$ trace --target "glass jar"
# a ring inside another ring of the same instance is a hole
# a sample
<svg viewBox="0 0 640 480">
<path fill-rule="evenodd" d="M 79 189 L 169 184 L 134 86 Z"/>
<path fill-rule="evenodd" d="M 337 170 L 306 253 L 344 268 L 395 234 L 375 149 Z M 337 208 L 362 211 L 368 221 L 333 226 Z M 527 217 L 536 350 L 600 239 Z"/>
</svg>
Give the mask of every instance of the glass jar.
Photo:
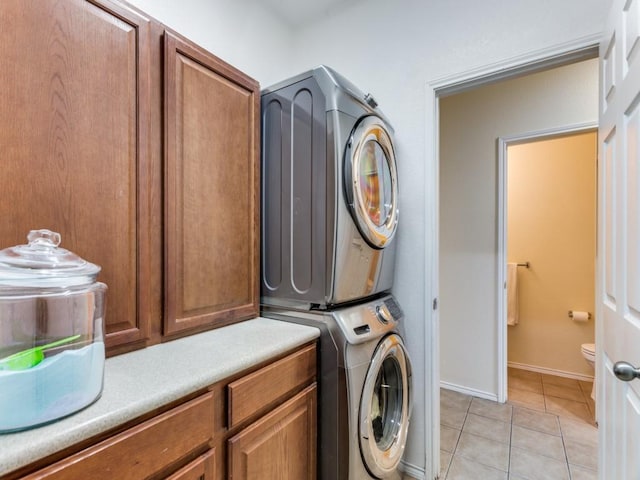
<svg viewBox="0 0 640 480">
<path fill-rule="evenodd" d="M 60 234 L 46 230 L 33 230 L 28 235 L 28 244 L 7 248 L 0 251 L 0 433 L 15 431 L 47 423 L 73 413 L 96 401 L 102 392 L 105 354 L 103 339 L 106 285 L 95 280 L 101 268 L 58 246 L 61 240 Z"/>
</svg>

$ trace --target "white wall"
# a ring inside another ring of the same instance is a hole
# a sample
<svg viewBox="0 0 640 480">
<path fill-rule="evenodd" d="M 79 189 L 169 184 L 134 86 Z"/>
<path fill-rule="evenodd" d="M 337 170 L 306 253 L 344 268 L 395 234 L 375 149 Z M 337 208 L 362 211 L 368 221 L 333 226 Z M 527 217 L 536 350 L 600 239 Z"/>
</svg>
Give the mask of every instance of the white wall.
<svg viewBox="0 0 640 480">
<path fill-rule="evenodd" d="M 195 42 L 225 61 L 235 66 L 260 82 L 261 86 L 266 86 L 282 79 L 284 67 L 289 61 L 293 37 L 290 27 L 284 22 L 261 5 L 259 1 L 240 0 L 125 0 L 147 14 Z"/>
<path fill-rule="evenodd" d="M 453 2 L 446 0 L 399 0 L 392 2 L 384 0 L 369 0 L 356 4 L 338 16 L 323 20 L 296 33 L 296 63 L 285 66 L 287 76 L 323 63 L 333 67 L 363 89 L 372 93 L 395 127 L 400 191 L 399 251 L 394 291 L 406 314 L 407 343 L 414 363 L 415 405 L 405 459 L 411 465 L 434 472 L 429 444 L 425 443 L 426 431 L 434 428 L 425 417 L 428 408 L 425 404 L 425 322 L 434 322 L 429 307 L 432 298 L 426 298 L 436 287 L 432 282 L 432 272 L 422 266 L 434 255 L 430 235 L 425 226 L 432 220 L 427 211 L 435 206 L 437 193 L 429 187 L 434 182 L 425 175 L 433 170 L 429 152 L 433 147 L 431 138 L 426 138 L 427 124 L 436 115 L 427 95 L 427 84 L 437 79 L 599 34 L 610 0 L 566 0 L 562 2 L 523 0 L 507 2 L 496 0 Z M 464 356 L 452 361 L 457 365 L 463 366 L 474 360 Z M 485 347 L 485 355 L 493 356 L 490 344 Z"/>
<path fill-rule="evenodd" d="M 291 29 L 264 10 L 259 1 L 237 0 L 130 0 L 133 4 L 242 69 L 266 86 L 322 63 L 333 67 L 363 89 L 372 92 L 396 129 L 400 181 L 401 221 L 398 237 L 399 253 L 394 291 L 406 313 L 407 342 L 414 362 L 415 405 L 406 457 L 409 464 L 431 471 L 433 459 L 425 440 L 431 427 L 425 419 L 425 356 L 425 322 L 435 322 L 428 307 L 434 288 L 432 266 L 424 267 L 428 259 L 434 258 L 434 246 L 424 224 L 432 220 L 429 216 L 435 205 L 437 192 L 432 190 L 433 179 L 425 175 L 435 169 L 429 150 L 433 148 L 432 139 L 424 134 L 435 115 L 435 106 L 427 96 L 427 84 L 435 79 L 502 61 L 600 33 L 611 0 L 494 0 L 453 2 L 449 0 L 366 0 L 345 4 L 345 9 L 338 14 L 324 15 L 315 23 Z"/>
</svg>

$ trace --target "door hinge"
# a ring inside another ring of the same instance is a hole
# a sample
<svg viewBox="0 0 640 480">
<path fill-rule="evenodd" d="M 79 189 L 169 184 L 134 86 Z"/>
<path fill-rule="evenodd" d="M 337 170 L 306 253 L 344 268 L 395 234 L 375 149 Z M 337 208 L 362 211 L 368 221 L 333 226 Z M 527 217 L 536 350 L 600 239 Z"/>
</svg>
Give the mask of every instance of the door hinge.
<svg viewBox="0 0 640 480">
<path fill-rule="evenodd" d="M 434 311 L 437 310 L 438 306 L 438 301 L 437 297 L 433 299 L 433 307 L 432 307 Z"/>
</svg>

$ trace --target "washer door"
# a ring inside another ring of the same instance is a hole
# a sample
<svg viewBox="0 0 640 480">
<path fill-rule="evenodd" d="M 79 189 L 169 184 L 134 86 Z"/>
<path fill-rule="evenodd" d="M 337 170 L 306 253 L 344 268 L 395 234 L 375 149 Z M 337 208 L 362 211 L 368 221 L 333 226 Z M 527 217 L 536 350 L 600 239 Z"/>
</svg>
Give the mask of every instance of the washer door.
<svg viewBox="0 0 640 480">
<path fill-rule="evenodd" d="M 351 214 L 360 232 L 370 246 L 380 249 L 390 242 L 395 233 L 398 219 L 397 196 L 397 177 L 395 157 L 391 137 L 381 119 L 375 116 L 366 116 L 361 119 L 352 131 L 345 153 L 345 193 Z"/>
<path fill-rule="evenodd" d="M 360 448 L 365 466 L 374 477 L 383 479 L 395 473 L 404 452 L 411 408 L 410 392 L 411 372 L 410 362 L 401 338 L 394 333 L 385 338 L 377 347 L 367 373 L 360 402 L 359 431 Z"/>
</svg>

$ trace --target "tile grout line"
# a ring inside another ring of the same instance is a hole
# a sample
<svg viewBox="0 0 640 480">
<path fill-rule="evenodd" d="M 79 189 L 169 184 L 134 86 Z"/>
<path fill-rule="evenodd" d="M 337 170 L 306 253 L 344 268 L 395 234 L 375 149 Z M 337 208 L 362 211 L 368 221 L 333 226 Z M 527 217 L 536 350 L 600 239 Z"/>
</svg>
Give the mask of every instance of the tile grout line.
<svg viewBox="0 0 640 480">
<path fill-rule="evenodd" d="M 468 405 L 465 412 L 465 416 L 461 426 L 460 433 L 456 442 L 456 443 L 449 467 L 450 467 L 453 462 L 453 457 L 457 451 L 459 443 L 460 443 L 462 434 L 464 430 L 464 427 L 468 418 L 470 407 L 472 403 L 473 399 L 473 397 L 471 397 Z M 447 471 L 447 475 L 448 477 L 448 473 Z"/>
<path fill-rule="evenodd" d="M 462 434 L 464 430 L 464 427 L 468 418 L 469 413 L 472 402 L 474 397 L 470 397 L 470 400 L 467 407 L 465 412 L 465 416 L 460 429 L 460 433 L 458 437 L 450 459 L 446 474 L 443 480 L 446 480 L 449 476 L 450 470 L 453 464 L 454 458 L 457 452 L 459 444 L 461 440 Z"/>
<path fill-rule="evenodd" d="M 445 480 L 449 477 L 449 472 L 453 463 L 454 457 L 457 451 L 461 438 L 465 423 L 466 423 L 468 416 L 471 404 L 474 398 L 470 396 L 470 399 L 465 411 L 465 415 L 462 423 L 460 429 L 460 433 L 457 438 L 455 445 L 451 453 L 451 458 L 448 464 L 445 475 L 441 480 Z"/>
<path fill-rule="evenodd" d="M 568 475 L 569 480 L 571 480 L 572 476 L 568 458 L 567 450 L 566 445 L 563 428 L 558 415 L 558 425 L 560 430 L 562 443 Z"/>
</svg>

